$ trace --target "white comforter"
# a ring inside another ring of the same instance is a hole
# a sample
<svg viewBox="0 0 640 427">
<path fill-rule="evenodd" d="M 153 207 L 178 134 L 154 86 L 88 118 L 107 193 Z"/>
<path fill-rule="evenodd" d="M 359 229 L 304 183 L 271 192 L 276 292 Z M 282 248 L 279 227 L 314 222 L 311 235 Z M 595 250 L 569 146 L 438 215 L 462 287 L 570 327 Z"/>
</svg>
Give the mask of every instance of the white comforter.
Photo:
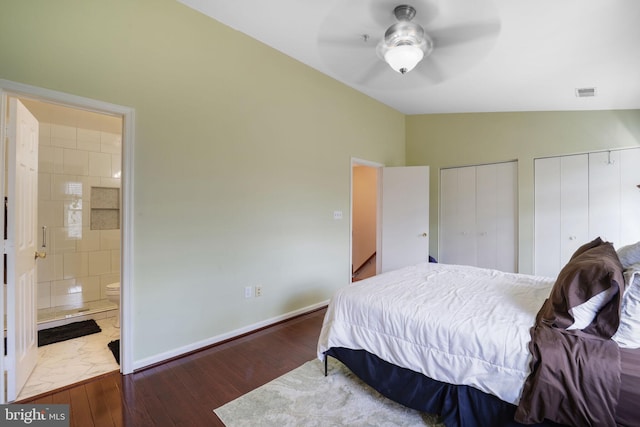
<svg viewBox="0 0 640 427">
<path fill-rule="evenodd" d="M 527 347 L 536 314 L 549 294 L 554 279 L 465 266 L 423 263 L 376 276 L 350 285 L 338 291 L 332 299 L 325 318 L 318 345 L 318 356 L 322 361 L 324 352 L 332 347 L 363 349 L 390 363 L 419 372 L 433 379 L 457 385 L 469 385 L 514 404 L 518 403 L 524 382 L 529 373 L 530 354 Z"/>
</svg>

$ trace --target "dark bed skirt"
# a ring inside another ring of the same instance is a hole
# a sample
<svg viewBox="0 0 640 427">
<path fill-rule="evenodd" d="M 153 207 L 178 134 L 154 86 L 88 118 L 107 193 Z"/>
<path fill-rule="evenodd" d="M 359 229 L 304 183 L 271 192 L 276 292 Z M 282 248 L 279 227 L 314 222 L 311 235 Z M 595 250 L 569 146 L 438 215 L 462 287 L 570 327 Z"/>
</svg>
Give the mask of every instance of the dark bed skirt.
<svg viewBox="0 0 640 427">
<path fill-rule="evenodd" d="M 364 350 L 352 350 L 344 348 L 331 348 L 325 354 L 339 360 L 361 379 L 386 397 L 413 409 L 428 413 L 439 415 L 446 427 L 520 427 L 525 425 L 513 421 L 516 406 L 469 386 L 458 386 L 434 380 L 413 371 L 393 365 Z M 540 427 L 560 427 L 558 423 L 547 422 L 534 425 Z"/>
</svg>

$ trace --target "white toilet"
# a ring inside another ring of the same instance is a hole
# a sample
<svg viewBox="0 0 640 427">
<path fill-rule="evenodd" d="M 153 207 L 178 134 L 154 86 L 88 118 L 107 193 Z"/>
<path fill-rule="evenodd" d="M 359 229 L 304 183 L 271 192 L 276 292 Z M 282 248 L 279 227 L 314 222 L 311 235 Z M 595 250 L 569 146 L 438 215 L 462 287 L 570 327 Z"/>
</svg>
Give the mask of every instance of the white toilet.
<svg viewBox="0 0 640 427">
<path fill-rule="evenodd" d="M 108 300 L 114 303 L 118 306 L 118 310 L 116 316 L 116 320 L 115 327 L 120 328 L 120 314 L 119 310 L 120 300 L 120 282 L 117 282 L 106 285 L 106 296 Z"/>
</svg>

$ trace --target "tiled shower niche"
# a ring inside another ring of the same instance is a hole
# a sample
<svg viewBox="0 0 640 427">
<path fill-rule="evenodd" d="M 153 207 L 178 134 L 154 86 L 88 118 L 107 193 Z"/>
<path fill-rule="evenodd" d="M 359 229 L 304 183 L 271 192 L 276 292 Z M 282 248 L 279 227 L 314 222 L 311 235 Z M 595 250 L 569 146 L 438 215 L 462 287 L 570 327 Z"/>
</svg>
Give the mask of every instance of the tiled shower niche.
<svg viewBox="0 0 640 427">
<path fill-rule="evenodd" d="M 110 230 L 119 229 L 120 207 L 120 188 L 100 187 L 91 187 L 91 203 L 90 226 L 90 230 Z"/>
</svg>

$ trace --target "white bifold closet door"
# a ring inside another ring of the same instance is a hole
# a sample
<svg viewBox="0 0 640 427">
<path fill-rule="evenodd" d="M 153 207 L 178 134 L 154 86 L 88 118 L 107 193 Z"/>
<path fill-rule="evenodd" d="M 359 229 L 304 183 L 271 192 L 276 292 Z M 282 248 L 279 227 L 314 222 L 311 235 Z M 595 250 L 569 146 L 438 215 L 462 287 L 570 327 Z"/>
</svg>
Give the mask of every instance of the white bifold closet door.
<svg viewBox="0 0 640 427">
<path fill-rule="evenodd" d="M 587 241 L 588 235 L 588 205 L 589 197 L 588 174 L 588 154 L 539 159 L 535 159 L 535 196 L 534 237 L 535 241 L 534 258 L 534 268 L 537 275 L 555 277 L 559 271 L 563 260 L 568 260 L 578 247 Z"/>
<path fill-rule="evenodd" d="M 440 194 L 439 261 L 444 263 L 470 265 L 510 272 L 516 271 L 517 185 L 517 162 L 507 162 L 503 163 L 443 169 L 440 178 Z"/>
<path fill-rule="evenodd" d="M 555 277 L 577 249 L 583 244 L 597 237 L 610 242 L 617 248 L 640 240 L 640 224 L 638 220 L 640 209 L 640 191 L 637 187 L 640 182 L 640 149 L 625 149 L 537 159 L 535 160 L 534 253 L 534 274 Z"/>
<path fill-rule="evenodd" d="M 640 189 L 636 186 L 640 184 L 640 149 L 628 149 L 594 153 L 589 153 L 589 231 L 590 237 L 600 236 L 604 240 L 612 242 L 616 248 L 640 241 Z"/>
</svg>

